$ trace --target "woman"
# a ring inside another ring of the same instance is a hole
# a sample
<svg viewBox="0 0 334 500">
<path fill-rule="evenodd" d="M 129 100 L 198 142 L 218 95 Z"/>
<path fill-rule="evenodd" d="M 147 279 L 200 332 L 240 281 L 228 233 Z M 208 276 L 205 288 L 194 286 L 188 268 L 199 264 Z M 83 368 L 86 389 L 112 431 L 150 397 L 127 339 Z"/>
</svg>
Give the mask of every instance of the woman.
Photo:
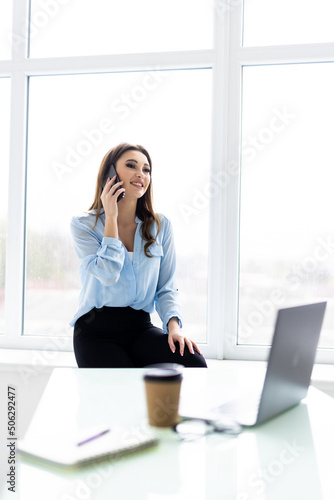
<svg viewBox="0 0 334 500">
<path fill-rule="evenodd" d="M 87 214 L 72 218 L 71 228 L 75 249 L 80 261 L 80 273 L 82 288 L 79 300 L 79 309 L 70 324 L 74 327 L 74 353 L 79 367 L 142 367 L 153 363 L 174 362 L 188 366 L 205 367 L 206 363 L 196 343 L 181 334 L 182 319 L 178 302 L 178 293 L 175 283 L 175 253 L 171 223 L 165 216 L 155 214 L 152 204 L 152 164 L 149 154 L 143 147 L 122 143 L 108 152 L 103 159 L 99 170 L 94 201 Z M 149 318 L 155 307 L 163 323 L 163 329 L 153 326 Z M 120 179 L 108 175 L 113 164 Z"/>
</svg>

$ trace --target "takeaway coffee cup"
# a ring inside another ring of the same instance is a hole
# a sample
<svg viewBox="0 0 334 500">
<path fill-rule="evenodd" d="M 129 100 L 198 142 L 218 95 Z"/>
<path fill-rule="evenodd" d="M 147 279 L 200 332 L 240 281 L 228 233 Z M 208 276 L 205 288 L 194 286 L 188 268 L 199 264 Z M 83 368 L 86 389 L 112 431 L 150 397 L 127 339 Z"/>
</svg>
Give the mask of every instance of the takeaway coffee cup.
<svg viewBox="0 0 334 500">
<path fill-rule="evenodd" d="M 179 421 L 179 416 L 178 412 L 181 384 L 183 376 L 182 374 L 183 366 L 178 364 L 170 363 L 164 363 L 147 366 L 144 375 L 146 398 L 148 416 L 149 424 L 158 427 L 170 427 L 176 425 Z"/>
</svg>

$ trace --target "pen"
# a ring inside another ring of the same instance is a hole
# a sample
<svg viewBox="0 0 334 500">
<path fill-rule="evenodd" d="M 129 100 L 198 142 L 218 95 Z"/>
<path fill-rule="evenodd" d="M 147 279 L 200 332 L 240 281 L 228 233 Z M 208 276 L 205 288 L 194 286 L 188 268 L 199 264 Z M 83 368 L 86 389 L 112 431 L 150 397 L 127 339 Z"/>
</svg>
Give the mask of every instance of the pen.
<svg viewBox="0 0 334 500">
<path fill-rule="evenodd" d="M 77 443 L 77 446 L 80 446 L 89 442 L 104 435 L 110 431 L 110 429 L 105 429 L 97 434 L 90 437 L 84 440 Z"/>
</svg>

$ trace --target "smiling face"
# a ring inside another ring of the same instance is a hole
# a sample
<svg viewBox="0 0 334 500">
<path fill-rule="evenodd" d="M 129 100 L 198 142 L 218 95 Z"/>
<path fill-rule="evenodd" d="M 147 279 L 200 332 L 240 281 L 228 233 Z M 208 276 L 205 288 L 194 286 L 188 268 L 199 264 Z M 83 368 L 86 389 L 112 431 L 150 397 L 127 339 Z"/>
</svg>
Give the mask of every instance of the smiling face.
<svg viewBox="0 0 334 500">
<path fill-rule="evenodd" d="M 125 188 L 125 195 L 127 199 L 131 198 L 140 199 L 145 193 L 149 186 L 151 178 L 151 169 L 147 157 L 139 151 L 129 150 L 124 153 L 117 161 L 115 166 L 118 176 L 123 183 L 122 187 Z"/>
</svg>

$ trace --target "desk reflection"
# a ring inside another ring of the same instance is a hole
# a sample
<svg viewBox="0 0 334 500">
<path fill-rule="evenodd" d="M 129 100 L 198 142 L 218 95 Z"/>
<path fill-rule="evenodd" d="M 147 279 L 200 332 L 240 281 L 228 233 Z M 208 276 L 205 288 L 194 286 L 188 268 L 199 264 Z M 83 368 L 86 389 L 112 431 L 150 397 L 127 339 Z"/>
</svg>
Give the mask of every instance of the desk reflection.
<svg viewBox="0 0 334 500">
<path fill-rule="evenodd" d="M 301 404 L 279 416 L 249 431 L 245 431 L 238 441 L 238 482 L 239 488 L 237 500 L 319 500 L 323 498 L 316 456 L 308 411 L 306 404 Z M 249 454 L 250 449 L 254 449 L 254 455 Z"/>
</svg>

